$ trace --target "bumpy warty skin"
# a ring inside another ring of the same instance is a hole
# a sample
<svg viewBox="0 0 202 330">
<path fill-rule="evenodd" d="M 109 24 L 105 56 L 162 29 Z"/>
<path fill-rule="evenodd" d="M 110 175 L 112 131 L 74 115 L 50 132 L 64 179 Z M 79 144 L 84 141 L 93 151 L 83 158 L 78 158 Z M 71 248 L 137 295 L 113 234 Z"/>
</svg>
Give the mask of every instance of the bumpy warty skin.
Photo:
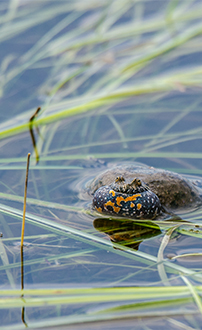
<svg viewBox="0 0 202 330">
<path fill-rule="evenodd" d="M 98 189 L 95 193 L 93 199 L 93 207 L 100 213 L 111 215 L 136 219 L 154 219 L 162 213 L 161 203 L 158 197 L 154 193 L 149 190 L 145 190 L 145 191 L 132 194 L 129 194 L 113 190 L 110 186 L 103 186 Z"/>
<path fill-rule="evenodd" d="M 88 187 L 88 195 L 93 196 L 100 187 L 109 186 L 112 188 L 117 177 L 123 177 L 126 183 L 131 182 L 135 178 L 139 178 L 143 184 L 147 186 L 150 191 L 157 195 L 163 208 L 169 212 L 177 214 L 181 214 L 202 206 L 202 184 L 198 186 L 197 181 L 189 179 L 177 173 L 144 165 L 138 165 L 135 163 L 123 164 L 112 167 L 104 171 L 95 177 Z"/>
</svg>

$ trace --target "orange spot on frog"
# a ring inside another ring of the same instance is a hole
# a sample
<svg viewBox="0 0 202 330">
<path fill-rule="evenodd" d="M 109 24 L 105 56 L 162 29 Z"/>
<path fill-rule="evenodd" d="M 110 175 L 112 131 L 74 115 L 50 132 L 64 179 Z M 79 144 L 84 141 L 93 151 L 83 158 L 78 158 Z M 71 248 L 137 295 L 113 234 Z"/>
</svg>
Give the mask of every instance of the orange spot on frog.
<svg viewBox="0 0 202 330">
<path fill-rule="evenodd" d="M 141 197 L 141 194 L 139 193 L 131 196 L 129 196 L 125 198 L 121 196 L 118 196 L 116 199 L 117 205 L 121 206 L 121 204 L 119 204 L 123 201 L 126 202 L 130 201 L 134 201 L 138 198 L 136 197 Z"/>
<path fill-rule="evenodd" d="M 115 204 L 110 201 L 108 201 L 108 202 L 104 204 L 104 208 L 108 211 L 107 206 L 111 206 L 116 214 L 117 213 L 120 211 L 120 207 L 117 207 L 114 205 Z"/>
</svg>

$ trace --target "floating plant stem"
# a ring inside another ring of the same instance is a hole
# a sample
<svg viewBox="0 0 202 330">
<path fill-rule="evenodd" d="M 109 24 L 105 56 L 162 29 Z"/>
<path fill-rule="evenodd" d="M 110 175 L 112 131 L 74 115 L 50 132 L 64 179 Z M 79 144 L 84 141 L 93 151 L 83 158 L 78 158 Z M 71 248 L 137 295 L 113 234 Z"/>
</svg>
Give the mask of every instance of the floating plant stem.
<svg viewBox="0 0 202 330">
<path fill-rule="evenodd" d="M 30 125 L 29 128 L 32 141 L 36 157 L 36 163 L 40 162 L 39 161 L 39 155 L 36 144 L 36 141 L 33 130 L 33 122 L 36 117 L 41 109 L 41 107 L 38 107 L 34 114 L 31 117 L 29 121 Z M 36 127 L 37 131 L 38 133 L 38 127 Z"/>
<path fill-rule="evenodd" d="M 30 153 L 28 153 L 27 158 L 27 163 L 26 176 L 25 183 L 24 198 L 23 215 L 22 227 L 21 236 L 21 248 L 23 247 L 24 237 L 25 224 L 25 220 L 26 204 L 27 191 L 28 181 L 28 177 L 29 165 L 30 157 Z"/>
<path fill-rule="evenodd" d="M 27 191 L 28 181 L 29 162 L 30 160 L 30 153 L 28 153 L 27 157 L 27 161 L 26 176 L 25 181 L 24 198 L 23 215 L 22 227 L 21 236 L 21 290 L 23 293 L 24 287 L 24 263 L 23 246 L 24 238 L 25 222 L 26 204 Z M 22 321 L 24 324 L 26 328 L 27 326 L 27 324 L 25 320 L 25 307 L 22 307 L 22 311 L 21 316 Z M 23 298 L 24 295 L 22 293 L 21 298 Z"/>
</svg>

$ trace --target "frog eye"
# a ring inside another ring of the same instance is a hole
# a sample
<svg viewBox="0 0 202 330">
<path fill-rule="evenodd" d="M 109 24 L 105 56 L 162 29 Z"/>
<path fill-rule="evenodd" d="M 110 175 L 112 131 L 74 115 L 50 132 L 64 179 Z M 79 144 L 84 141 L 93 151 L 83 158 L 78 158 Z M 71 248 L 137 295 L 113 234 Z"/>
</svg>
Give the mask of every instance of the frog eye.
<svg viewBox="0 0 202 330">
<path fill-rule="evenodd" d="M 131 185 L 141 186 L 142 184 L 140 179 L 136 178 L 132 180 L 134 181 L 131 182 Z"/>
<path fill-rule="evenodd" d="M 115 183 L 120 183 L 125 181 L 124 177 L 122 176 L 118 176 L 117 178 L 116 176 Z"/>
</svg>

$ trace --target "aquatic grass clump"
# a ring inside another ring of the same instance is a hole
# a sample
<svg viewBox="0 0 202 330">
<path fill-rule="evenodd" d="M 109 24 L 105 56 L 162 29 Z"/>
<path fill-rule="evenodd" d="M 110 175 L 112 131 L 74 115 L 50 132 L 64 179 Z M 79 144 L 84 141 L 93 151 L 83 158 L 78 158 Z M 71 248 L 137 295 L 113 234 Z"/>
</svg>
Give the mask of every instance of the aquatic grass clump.
<svg viewBox="0 0 202 330">
<path fill-rule="evenodd" d="M 48 62 L 51 70 L 48 78 L 39 89 L 44 89 L 53 84 L 56 75 L 60 79 L 62 69 L 69 76 L 65 79 L 61 77 L 63 83 L 59 80 L 56 85 L 51 87 L 50 95 L 42 106 L 42 115 L 32 124 L 37 125 L 44 125 L 50 122 L 66 117 L 73 116 L 108 105 L 115 104 L 121 100 L 132 96 L 150 93 L 165 92 L 192 87 L 201 86 L 200 74 L 201 66 L 192 64 L 183 68 L 177 68 L 172 71 L 163 69 L 163 65 L 158 71 L 155 62 L 153 71 L 157 70 L 157 75 L 152 74 L 148 77 L 147 72 L 152 69 L 152 62 L 165 54 L 164 62 L 170 62 L 171 68 L 174 55 L 182 45 L 186 45 L 185 54 L 189 46 L 188 41 L 202 34 L 202 25 L 196 21 L 202 11 L 201 5 L 197 4 L 190 8 L 182 3 L 176 8 L 171 10 L 169 5 L 166 12 L 153 14 L 149 19 L 144 17 L 138 16 L 138 6 L 145 6 L 138 4 L 134 7 L 133 1 L 125 5 L 121 2 L 116 10 L 113 3 L 108 6 L 114 9 L 110 12 L 110 19 L 107 14 L 101 22 L 102 12 L 108 7 L 106 2 L 92 4 L 92 8 L 99 8 L 98 17 L 90 23 L 90 14 L 87 10 L 88 21 L 77 20 L 85 12 L 85 8 L 79 0 L 74 3 L 61 4 L 56 8 L 53 3 L 49 10 L 54 16 L 67 12 L 68 16 L 66 17 L 43 36 L 38 41 L 27 53 L 23 54 L 14 68 L 5 67 L 3 74 L 4 88 L 26 70 L 36 68 L 37 64 L 42 68 L 45 61 L 55 57 L 54 62 Z M 47 20 L 52 18 L 43 2 L 34 3 L 35 10 L 39 5 L 40 14 L 37 19 L 30 22 L 29 15 L 33 15 L 33 10 L 24 5 L 26 15 L 20 12 L 21 26 L 25 26 L 24 30 L 15 28 L 15 24 L 19 24 L 18 19 L 19 13 L 15 7 L 16 22 L 13 18 L 12 29 L 19 34 L 27 30 L 26 22 L 31 26 L 40 22 L 38 18 L 43 17 Z M 1 138 L 27 130 L 28 126 L 27 118 L 24 113 L 21 124 L 8 126 L 5 122 L 0 128 Z M 76 29 L 66 32 L 67 27 L 75 20 L 78 25 Z M 8 28 L 3 25 L 1 35 L 5 35 L 6 41 L 14 35 L 5 34 Z M 127 13 L 127 22 L 116 24 L 114 23 Z M 169 28 L 180 25 L 174 35 L 170 34 Z M 128 11 L 132 8 L 137 10 L 136 16 L 130 16 Z M 86 41 L 78 42 L 79 37 L 83 41 L 84 31 L 87 35 Z M 169 17 L 169 25 L 164 18 L 166 13 Z M 77 94 L 78 89 L 83 89 L 81 95 Z M 91 34 L 95 34 L 93 45 Z M 144 34 L 150 32 L 149 38 Z M 90 3 L 86 6 L 90 11 Z M 25 18 L 23 24 L 21 15 Z M 102 48 L 97 47 L 101 42 Z M 183 29 L 181 25 L 181 19 L 183 23 Z M 72 97 L 76 92 L 76 98 Z M 69 87 L 65 88 L 68 82 Z M 74 9 L 74 14 L 70 14 Z M 85 55 L 81 56 L 82 51 Z M 89 52 L 89 43 L 91 47 Z"/>
<path fill-rule="evenodd" d="M 92 322 L 104 320 L 124 319 L 154 316 L 160 316 L 163 308 L 164 317 L 173 317 L 186 314 L 186 305 L 195 302 L 201 312 L 201 289 L 200 285 L 194 286 L 189 282 L 188 278 L 202 282 L 201 272 L 189 270 L 164 259 L 163 255 L 160 257 L 160 250 L 163 251 L 168 243 L 174 230 L 180 227 L 180 224 L 174 225 L 172 231 L 167 232 L 167 242 L 162 242 L 162 246 L 159 250 L 159 257 L 155 257 L 126 247 L 111 243 L 106 240 L 84 232 L 75 230 L 66 226 L 55 223 L 29 214 L 27 214 L 27 222 L 31 222 L 54 233 L 53 238 L 66 235 L 71 237 L 75 236 L 75 240 L 88 241 L 91 248 L 87 250 L 82 250 L 76 254 L 67 253 L 48 257 L 46 261 L 65 259 L 77 258 L 91 254 L 98 249 L 106 249 L 114 254 L 123 255 L 132 260 L 138 260 L 144 263 L 148 266 L 138 270 L 144 273 L 147 268 L 153 269 L 159 266 L 159 274 L 161 274 L 160 267 L 164 266 L 167 273 L 172 272 L 176 279 L 180 276 L 185 282 L 187 286 L 175 286 L 166 285 L 165 277 L 161 279 L 164 286 L 131 287 L 109 288 L 102 287 L 86 288 L 72 288 L 38 289 L 10 290 L 1 290 L 0 296 L 5 297 L 1 299 L 0 303 L 3 309 L 10 308 L 26 308 L 26 314 L 28 317 L 30 307 L 40 308 L 44 306 L 49 306 L 83 304 L 88 308 L 88 304 L 97 304 L 97 311 L 89 311 L 78 317 L 78 315 L 64 316 L 59 319 L 55 319 L 56 324 L 71 324 L 83 322 Z M 1 213 L 10 215 L 21 220 L 21 216 L 17 210 L 6 208 L 4 211 L 1 206 Z M 45 257 L 30 260 L 29 262 L 25 260 L 24 267 L 28 265 L 40 264 Z M 5 270 L 13 269 L 20 266 L 20 263 L 16 264 L 0 266 L 0 271 Z M 44 323 L 39 320 L 38 322 L 28 321 L 29 326 L 35 325 L 39 327 Z M 190 308 L 189 315 L 197 315 L 198 311 Z M 194 224 L 188 224 L 185 222 L 182 226 L 186 224 L 194 228 Z M 31 240 L 35 237 L 28 237 L 24 240 Z M 172 223 L 165 223 L 168 228 Z M 105 307 L 100 306 L 100 303 L 105 303 Z M 45 322 L 52 322 L 51 318 Z M 110 307 L 113 302 L 115 307 Z M 23 293 L 23 299 L 19 296 Z M 47 237 L 51 238 L 50 233 Z M 114 250 L 112 246 L 117 248 Z M 106 306 L 110 303 L 109 307 Z"/>
</svg>

